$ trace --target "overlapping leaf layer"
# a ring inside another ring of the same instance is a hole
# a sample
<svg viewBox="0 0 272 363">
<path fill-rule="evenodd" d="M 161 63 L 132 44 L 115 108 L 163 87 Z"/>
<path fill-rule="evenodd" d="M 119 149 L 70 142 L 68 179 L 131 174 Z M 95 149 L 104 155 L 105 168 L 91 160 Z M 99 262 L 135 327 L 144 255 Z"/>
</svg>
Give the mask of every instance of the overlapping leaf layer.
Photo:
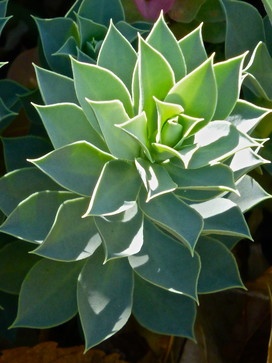
<svg viewBox="0 0 272 363">
<path fill-rule="evenodd" d="M 251 132 L 270 111 L 239 99 L 245 54 L 216 64 L 213 56 L 208 57 L 203 46 L 200 27 L 180 41 L 176 40 L 161 15 L 145 40 L 139 34 L 137 51 L 112 22 L 99 49 L 97 63 L 87 63 L 71 57 L 72 78 L 37 68 L 37 77 L 45 105 L 35 105 L 55 149 L 40 158 L 29 160 L 29 167 L 8 173 L 0 181 L 0 187 L 8 191 L 0 200 L 0 207 L 7 217 L 0 230 L 15 237 L 36 245 L 32 251 L 38 259 L 29 261 L 33 265 L 22 283 L 18 314 L 13 326 L 47 327 L 63 323 L 79 312 L 87 349 L 109 337 L 122 328 L 132 313 L 143 326 L 161 333 L 193 338 L 198 295 L 243 286 L 231 248 L 241 238 L 252 239 L 242 212 L 270 196 L 246 173 L 267 162 L 257 154 L 265 141 L 251 137 Z M 0 251 L 0 258 L 13 253 L 10 247 Z M 26 185 L 20 182 L 24 177 L 30 182 Z M 58 86 L 52 89 L 52 76 Z M 80 24 L 84 29 L 84 19 L 80 18 Z"/>
</svg>

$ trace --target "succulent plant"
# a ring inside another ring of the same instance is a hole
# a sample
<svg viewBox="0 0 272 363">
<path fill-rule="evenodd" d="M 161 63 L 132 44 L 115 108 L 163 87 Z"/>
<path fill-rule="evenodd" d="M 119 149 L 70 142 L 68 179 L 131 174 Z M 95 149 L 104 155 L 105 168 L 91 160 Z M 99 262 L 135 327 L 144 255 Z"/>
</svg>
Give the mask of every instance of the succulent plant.
<svg viewBox="0 0 272 363">
<path fill-rule="evenodd" d="M 0 181 L 1 194 L 0 206 L 6 217 L 0 231 L 20 239 L 15 244 L 24 246 L 39 258 L 27 273 L 20 289 L 18 314 L 12 327 L 28 327 L 45 328 L 61 324 L 79 313 L 87 349 L 116 333 L 125 325 L 131 314 L 144 326 L 159 333 L 194 338 L 194 324 L 200 295 L 236 287 L 243 288 L 236 261 L 231 251 L 234 245 L 242 238 L 252 239 L 243 213 L 259 202 L 270 197 L 248 173 L 266 162 L 258 153 L 265 140 L 253 138 L 251 133 L 260 121 L 269 115 L 270 111 L 239 99 L 245 54 L 217 63 L 212 55 L 208 57 L 203 46 L 200 26 L 178 42 L 161 15 L 145 40 L 139 35 L 137 52 L 112 22 L 101 45 L 96 64 L 85 63 L 71 56 L 72 78 L 52 72 L 42 72 L 36 66 L 38 83 L 45 105 L 35 105 L 50 138 L 54 149 L 41 158 L 29 160 L 29 167 L 9 172 Z M 56 81 L 52 85 L 52 73 Z"/>
</svg>

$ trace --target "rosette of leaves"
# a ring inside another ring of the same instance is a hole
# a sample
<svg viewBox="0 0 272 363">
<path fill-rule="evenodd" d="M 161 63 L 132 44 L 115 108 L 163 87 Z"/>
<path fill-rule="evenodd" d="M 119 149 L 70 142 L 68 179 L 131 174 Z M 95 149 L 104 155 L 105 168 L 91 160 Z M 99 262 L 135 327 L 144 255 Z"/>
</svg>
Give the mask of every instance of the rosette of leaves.
<svg viewBox="0 0 272 363">
<path fill-rule="evenodd" d="M 40 89 L 46 103 L 50 84 L 50 102 L 43 106 L 35 105 L 55 149 L 40 158 L 29 160 L 31 167 L 9 173 L 0 180 L 1 195 L 0 206 L 7 217 L 0 231 L 22 239 L 17 244 L 34 243 L 32 253 L 41 258 L 26 274 L 20 290 L 18 314 L 12 327 L 27 327 L 46 328 L 60 324 L 79 314 L 87 349 L 116 333 L 125 325 L 132 313 L 142 326 L 160 333 L 194 338 L 194 324 L 200 295 L 243 286 L 231 248 L 242 238 L 252 239 L 243 213 L 269 196 L 247 173 L 267 162 L 257 154 L 265 141 L 251 137 L 251 132 L 261 120 L 269 114 L 269 110 L 239 99 L 245 54 L 216 64 L 213 55 L 208 57 L 203 46 L 200 27 L 178 42 L 160 16 L 146 40 L 140 37 L 137 53 L 112 22 L 101 46 L 96 64 L 84 63 L 71 57 L 73 79 L 66 78 L 66 94 L 70 94 L 69 101 L 52 103 L 55 90 L 50 78 L 43 77 L 37 72 Z"/>
<path fill-rule="evenodd" d="M 34 17 L 39 32 L 40 40 L 40 54 L 42 63 L 45 68 L 66 75 L 71 76 L 71 66 L 69 56 L 72 55 L 79 60 L 90 63 L 95 63 L 102 42 L 106 34 L 111 19 L 121 33 L 132 43 L 137 39 L 137 33 L 146 34 L 150 29 L 150 24 L 143 22 L 135 22 L 131 25 L 125 21 L 125 16 L 123 6 L 120 0 L 77 0 L 64 17 L 58 17 L 51 19 L 43 19 Z"/>
</svg>

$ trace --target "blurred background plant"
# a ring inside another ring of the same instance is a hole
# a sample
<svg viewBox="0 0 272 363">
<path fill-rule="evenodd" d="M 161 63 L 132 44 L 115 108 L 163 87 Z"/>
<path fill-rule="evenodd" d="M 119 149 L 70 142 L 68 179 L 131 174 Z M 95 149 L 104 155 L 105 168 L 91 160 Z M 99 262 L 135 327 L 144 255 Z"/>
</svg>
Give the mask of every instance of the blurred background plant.
<svg viewBox="0 0 272 363">
<path fill-rule="evenodd" d="M 47 0 L 38 2 L 34 0 L 0 1 L 1 19 L 4 27 L 0 50 L 0 60 L 10 62 L 1 68 L 0 107 L 0 128 L 3 153 L 0 158 L 1 174 L 27 166 L 26 159 L 38 157 L 53 149 L 38 115 L 30 105 L 30 102 L 41 103 L 42 98 L 37 88 L 37 82 L 32 62 L 40 66 L 40 75 L 52 76 L 52 84 L 56 85 L 55 72 L 62 72 L 65 81 L 70 72 L 68 59 L 70 53 L 79 60 L 87 60 L 91 63 L 95 62 L 99 45 L 105 34 L 107 24 L 100 18 L 93 19 L 88 13 L 75 18 L 73 12 L 69 11 L 74 2 L 66 0 Z M 271 245 L 271 202 L 267 201 L 249 213 L 247 217 L 255 243 L 240 241 L 235 251 L 243 278 L 248 288 L 248 292 L 233 291 L 215 294 L 212 298 L 202 295 L 197 325 L 198 346 L 186 340 L 182 341 L 182 362 L 235 362 L 266 362 L 271 355 L 268 343 L 271 327 L 270 319 L 272 250 Z M 247 67 L 241 97 L 262 107 L 271 107 L 272 48 L 271 7 L 269 0 L 258 1 L 204 0 L 164 1 L 168 24 L 179 40 L 203 21 L 203 37 L 206 50 L 209 55 L 215 51 L 218 62 L 249 50 L 246 60 Z M 9 347 L 25 343 L 35 343 L 41 339 L 55 339 L 64 344 L 69 344 L 82 339 L 70 334 L 71 340 L 63 333 L 69 330 L 74 331 L 75 323 L 61 328 L 42 333 L 35 330 L 26 334 L 24 330 L 7 330 L 15 315 L 17 306 L 17 295 L 20 285 L 13 290 L 1 292 L 0 305 L 4 307 L 0 315 L 0 334 L 2 347 Z M 133 43 L 138 30 L 145 36 L 150 28 L 150 24 L 145 23 L 154 21 L 158 10 L 152 8 L 153 1 L 141 1 L 123 0 L 126 22 L 117 1 L 110 10 L 117 14 L 116 27 Z M 171 339 L 151 335 L 147 332 L 141 331 L 144 341 L 129 330 L 126 336 L 130 334 L 146 354 L 151 347 L 152 353 L 148 353 L 148 362 L 157 355 L 168 356 L 169 345 L 173 348 Z M 271 178 L 272 168 L 268 163 L 253 175 L 268 192 L 272 192 Z M 14 264 L 20 261 L 22 277 L 36 261 L 37 257 L 28 254 L 27 248 L 16 256 L 14 251 Z M 266 138 L 271 136 L 271 120 L 268 115 L 255 130 L 255 137 Z M 270 140 L 261 152 L 265 158 L 272 160 Z M 4 246 L 14 240 L 6 235 L 1 234 L 0 246 Z M 105 348 L 110 349 L 123 339 L 122 334 Z M 149 3 L 149 8 L 143 7 L 143 3 Z M 86 41 L 86 37 L 92 37 L 92 42 Z M 12 280 L 6 280 L 8 284 L 12 286 Z M 5 23 L 10 15 L 14 17 Z M 123 341 L 119 346 L 125 349 Z M 92 29 L 92 34 L 88 34 L 88 29 Z M 36 16 L 34 21 L 29 14 Z"/>
</svg>

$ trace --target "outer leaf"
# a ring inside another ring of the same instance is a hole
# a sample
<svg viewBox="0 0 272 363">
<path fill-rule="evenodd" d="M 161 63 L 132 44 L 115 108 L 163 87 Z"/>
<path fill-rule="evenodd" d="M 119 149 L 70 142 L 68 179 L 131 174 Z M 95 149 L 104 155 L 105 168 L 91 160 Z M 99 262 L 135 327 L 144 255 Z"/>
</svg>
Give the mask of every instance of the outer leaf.
<svg viewBox="0 0 272 363">
<path fill-rule="evenodd" d="M 37 26 L 39 31 L 44 56 L 50 68 L 58 73 L 65 74 L 71 74 L 70 68 L 69 59 L 60 56 L 54 57 L 53 54 L 58 51 L 65 42 L 70 36 L 77 36 L 77 31 L 76 24 L 70 18 L 66 18 L 42 19 L 34 17 Z"/>
<path fill-rule="evenodd" d="M 156 115 L 156 107 L 154 97 L 162 101 L 166 96 L 168 92 L 174 85 L 174 73 L 166 59 L 161 54 L 142 39 L 140 37 L 139 46 L 139 87 L 140 91 L 139 96 L 139 113 L 145 111 L 147 116 L 149 137 L 151 137 L 156 129 L 157 118 Z M 135 79 L 136 83 L 137 79 Z"/>
<path fill-rule="evenodd" d="M 102 45 L 98 57 L 97 64 L 102 67 L 106 68 L 110 70 L 117 76 L 122 80 L 129 90 L 131 89 L 131 85 L 132 77 L 137 58 L 136 52 L 131 45 L 121 33 L 117 29 L 111 21 L 108 32 Z"/>
<path fill-rule="evenodd" d="M 51 178 L 64 187 L 75 192 L 89 197 L 96 183 L 104 164 L 113 158 L 110 154 L 104 152 L 87 142 L 81 141 L 65 146 L 50 153 L 38 159 L 32 160 L 30 161 Z"/>
<path fill-rule="evenodd" d="M 264 159 L 259 155 L 257 153 L 250 149 L 246 149 L 240 151 L 236 153 L 235 154 L 232 159 L 230 165 L 231 168 L 234 172 L 235 180 L 237 180 L 242 176 L 248 173 L 253 170 L 259 166 L 270 162 Z"/>
<path fill-rule="evenodd" d="M 139 158 L 135 160 L 135 164 L 141 178 L 146 189 L 148 193 L 146 202 L 153 198 L 165 193 L 168 193 L 176 189 L 177 185 L 171 178 L 164 166 L 159 164 L 151 163 L 143 159 Z"/>
<path fill-rule="evenodd" d="M 236 104 L 230 115 L 228 116 L 227 120 L 236 126 L 237 129 L 245 133 L 249 133 L 257 126 L 259 122 L 271 112 L 269 109 L 260 107 L 257 106 L 244 100 L 239 100 Z M 267 137 L 267 134 L 262 136 Z"/>
<path fill-rule="evenodd" d="M 218 100 L 215 112 L 213 119 L 223 120 L 229 115 L 236 104 L 239 96 L 240 92 L 242 77 L 242 70 L 243 62 L 245 58 L 245 54 L 234 58 L 230 59 L 226 61 L 218 63 L 214 65 L 214 69 L 217 85 L 218 96 Z"/>
<path fill-rule="evenodd" d="M 82 263 L 63 263 L 44 259 L 34 265 L 23 282 L 19 300 L 18 314 L 12 326 L 12 327 L 47 328 L 61 324 L 69 320 L 77 313 L 76 290 L 76 286 L 77 278 L 82 268 Z"/>
<path fill-rule="evenodd" d="M 204 45 L 202 37 L 202 24 L 190 33 L 181 39 L 178 42 L 182 52 L 185 59 L 186 67 L 188 73 L 191 72 L 207 60 L 207 54 Z"/>
<path fill-rule="evenodd" d="M 226 58 L 230 58 L 236 56 L 249 50 L 252 52 L 256 45 L 260 41 L 264 41 L 265 37 L 264 33 L 264 29 L 262 19 L 257 9 L 251 5 L 245 2 L 238 1 L 232 0 L 222 0 L 223 5 L 226 13 L 226 19 L 227 23 L 226 34 L 225 46 Z M 254 32 L 248 32 L 248 24 L 251 24 L 251 27 L 254 28 Z"/>
<path fill-rule="evenodd" d="M 121 129 L 114 125 L 122 123 L 130 119 L 126 112 L 122 103 L 118 100 L 96 102 L 89 100 L 87 100 L 89 106 L 93 111 L 96 117 L 102 135 L 112 155 L 118 158 L 128 160 L 132 160 L 139 155 L 139 144 L 132 138 L 128 135 Z"/>
<path fill-rule="evenodd" d="M 238 237 L 251 239 L 251 235 L 248 227 L 244 217 L 241 211 L 237 205 L 228 199 L 222 198 L 215 198 L 213 199 L 202 203 L 196 204 L 192 204 L 191 207 L 195 209 L 204 219 L 204 225 L 203 232 L 210 234 L 218 234 L 238 236 Z"/>
<path fill-rule="evenodd" d="M 272 22 L 272 5 L 270 1 L 268 0 L 262 0 L 264 6 L 267 14 L 268 14 L 271 24 Z"/>
<path fill-rule="evenodd" d="M 106 260 L 122 257 L 129 256 L 139 252 L 143 243 L 143 216 L 142 212 L 138 208 L 136 203 L 133 207 L 119 214 L 105 217 L 95 217 L 95 223 L 103 239 L 105 248 Z"/>
<path fill-rule="evenodd" d="M 141 185 L 141 181 L 134 165 L 121 160 L 113 160 L 105 164 L 96 185 L 87 211 L 85 215 L 96 215 L 94 216 L 116 214 L 131 208 L 135 203 Z"/>
<path fill-rule="evenodd" d="M 195 191 L 198 190 L 212 190 L 227 191 L 227 190 L 235 192 L 236 188 L 234 181 L 233 174 L 232 170 L 227 166 L 220 164 L 209 166 L 204 167 L 197 169 L 184 169 L 172 163 L 166 164 L 166 169 L 173 180 L 177 185 L 179 189 L 191 189 Z"/>
<path fill-rule="evenodd" d="M 197 150 L 192 156 L 188 166 L 191 168 L 198 168 L 210 164 L 217 162 L 215 161 L 223 160 L 240 150 L 257 145 L 255 141 L 244 134 L 238 132 L 234 126 L 228 122 L 224 121 L 214 121 L 207 125 L 197 133 L 195 135 L 195 141 L 197 146 Z"/>
<path fill-rule="evenodd" d="M 2 133 L 6 128 L 6 127 L 10 125 L 10 124 L 17 114 L 6 107 L 2 99 L 0 97 L 0 132 Z"/>
<path fill-rule="evenodd" d="M 133 281 L 133 277 L 131 269 L 126 259 L 120 259 L 109 261 L 105 264 L 102 263 L 104 258 L 102 249 L 99 249 L 94 256 L 88 259 L 78 279 L 78 308 L 85 339 L 85 347 L 88 349 L 116 333 L 125 325 L 131 313 L 132 303 Z"/>
<path fill-rule="evenodd" d="M 32 194 L 39 191 L 48 190 L 59 190 L 62 188 L 46 175 L 36 168 L 32 167 L 30 168 L 25 168 L 13 171 L 4 175 L 0 180 L 0 207 L 3 212 L 7 215 L 11 213 L 14 208 L 23 200 Z"/>
<path fill-rule="evenodd" d="M 90 19 L 97 23 L 102 24 L 108 26 L 111 18 L 113 22 L 116 22 L 124 20 L 124 13 L 121 1 L 119 0 L 111 0 L 110 2 L 107 0 L 92 0 L 92 2 L 83 0 L 78 10 L 79 15 Z"/>
<path fill-rule="evenodd" d="M 254 51 L 251 58 L 250 62 L 245 70 L 248 75 L 245 80 L 244 84 L 255 94 L 259 97 L 261 97 L 271 101 L 272 99 L 272 95 L 271 86 L 272 78 L 271 74 L 272 70 L 272 59 L 265 43 L 259 42 Z"/>
<path fill-rule="evenodd" d="M 0 290 L 6 292 L 10 294 L 19 294 L 20 289 L 24 278 L 29 269 L 37 262 L 39 258 L 28 253 L 33 247 L 33 245 L 19 241 L 15 241 L 8 244 L 0 250 L 0 257 L 1 261 L 0 268 Z"/>
<path fill-rule="evenodd" d="M 198 286 L 198 293 L 208 293 L 215 292 L 237 287 L 239 288 L 244 287 L 240 277 L 238 268 L 235 259 L 231 253 L 222 243 L 215 239 L 207 237 L 201 237 L 196 249 L 200 256 L 202 266 Z"/>
<path fill-rule="evenodd" d="M 144 239 L 144 244 L 140 252 L 134 255 L 129 257 L 129 263 L 136 273 L 142 278 L 157 286 L 172 292 L 183 294 L 197 300 L 197 283 L 200 270 L 200 260 L 197 254 L 193 258 L 189 251 L 182 244 L 163 233 L 151 223 L 145 220 Z"/>
<path fill-rule="evenodd" d="M 65 102 L 78 103 L 77 97 L 75 91 L 74 84 L 72 79 L 68 77 L 39 67 L 35 64 L 35 69 L 38 85 L 43 99 L 46 104 L 53 104 Z M 52 92 L 52 85 L 54 85 L 54 92 Z"/>
<path fill-rule="evenodd" d="M 51 259 L 62 261 L 77 261 L 91 256 L 100 245 L 102 241 L 92 217 L 82 218 L 88 204 L 88 198 L 79 198 L 77 199 L 65 201 L 59 208 L 52 226 L 48 234 L 43 242 L 34 252 L 38 255 Z"/>
<path fill-rule="evenodd" d="M 44 240 L 50 229 L 54 221 L 55 215 L 61 203 L 68 199 L 73 199 L 75 195 L 68 192 L 46 191 L 41 191 L 33 194 L 21 202 L 9 216 L 1 226 L 0 231 L 31 242 L 40 243 Z"/>
<path fill-rule="evenodd" d="M 176 237 L 177 239 L 182 241 L 189 249 L 193 253 L 196 244 L 203 227 L 203 222 L 199 213 L 198 213 L 182 201 L 178 199 L 171 193 L 165 194 L 153 199 L 147 203 L 145 201 L 145 197 L 144 193 L 141 193 L 140 202 L 140 206 L 146 216 L 168 232 Z"/>
<path fill-rule="evenodd" d="M 154 25 L 150 33 L 147 38 L 147 43 L 158 51 L 166 58 L 169 63 L 175 74 L 176 81 L 180 79 L 185 76 L 186 72 L 186 67 L 184 58 L 181 50 L 176 39 L 173 34 L 168 27 L 164 19 L 162 11 L 160 16 Z"/>
<path fill-rule="evenodd" d="M 257 204 L 267 199 L 271 199 L 271 195 L 266 192 L 254 179 L 247 175 L 245 175 L 237 184 L 237 188 L 239 192 L 239 196 L 232 193 L 228 196 L 229 199 L 236 204 L 237 204 L 244 214 L 246 212 Z"/>
<path fill-rule="evenodd" d="M 81 108 L 73 103 L 58 103 L 58 104 L 47 106 L 42 106 L 34 105 L 42 119 L 44 125 L 55 149 L 59 148 L 74 142 L 82 140 L 86 141 L 101 149 L 107 149 L 104 142 L 92 127 Z"/>
<path fill-rule="evenodd" d="M 194 301 L 186 296 L 168 291 L 157 286 L 147 282 L 136 275 L 135 278 L 135 287 L 133 307 L 133 314 L 140 324 L 152 331 L 162 334 L 172 335 L 186 337 L 194 339 L 194 330 L 193 328 L 196 316 L 196 306 Z"/>
<path fill-rule="evenodd" d="M 91 125 L 93 116 L 91 115 L 89 105 L 86 109 L 86 98 L 95 101 L 101 101 L 120 100 L 123 104 L 128 115 L 132 117 L 132 101 L 129 93 L 123 82 L 112 72 L 104 68 L 95 65 L 83 63 L 72 59 L 72 66 L 74 78 L 76 93 L 79 101 L 88 118 L 90 119 Z"/>
<path fill-rule="evenodd" d="M 191 116 L 199 118 L 203 118 L 207 121 L 211 120 L 215 111 L 217 100 L 217 87 L 213 67 L 213 58 L 211 57 L 197 68 L 179 81 L 174 86 L 169 92 L 164 101 L 180 104 L 184 109 L 185 113 Z"/>
</svg>

